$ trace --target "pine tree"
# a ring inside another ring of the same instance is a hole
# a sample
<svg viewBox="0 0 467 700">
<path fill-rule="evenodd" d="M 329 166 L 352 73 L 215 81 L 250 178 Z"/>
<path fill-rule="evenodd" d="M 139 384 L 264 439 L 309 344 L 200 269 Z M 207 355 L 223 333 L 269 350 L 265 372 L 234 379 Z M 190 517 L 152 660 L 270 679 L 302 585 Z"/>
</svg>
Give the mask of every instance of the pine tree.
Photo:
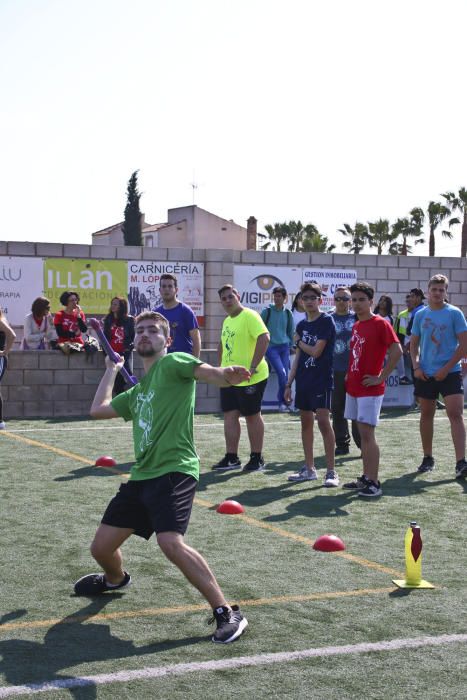
<svg viewBox="0 0 467 700">
<path fill-rule="evenodd" d="M 122 228 L 124 239 L 124 245 L 128 246 L 132 245 L 139 246 L 143 246 L 142 235 L 142 230 L 141 221 L 142 217 L 139 204 L 141 194 L 138 190 L 138 183 L 137 179 L 139 170 L 133 172 L 128 182 L 127 189 L 127 201 L 124 212 L 124 222 Z"/>
</svg>

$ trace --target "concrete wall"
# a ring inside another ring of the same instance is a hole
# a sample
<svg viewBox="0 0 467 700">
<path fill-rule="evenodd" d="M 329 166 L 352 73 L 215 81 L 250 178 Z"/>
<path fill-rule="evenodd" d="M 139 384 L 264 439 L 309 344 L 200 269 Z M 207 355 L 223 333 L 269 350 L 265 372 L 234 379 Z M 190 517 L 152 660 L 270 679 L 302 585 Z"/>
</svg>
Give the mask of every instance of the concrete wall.
<svg viewBox="0 0 467 700">
<path fill-rule="evenodd" d="M 99 246 L 71 244 L 0 241 L 0 255 L 53 257 L 160 260 L 204 262 L 205 266 L 205 327 L 202 331 L 203 347 L 210 350 L 217 346 L 224 315 L 216 290 L 224 283 L 233 281 L 234 264 L 265 265 L 271 268 L 282 265 L 348 268 L 357 270 L 358 277 L 374 285 L 377 295 L 387 293 L 394 299 L 396 312 L 404 308 L 405 294 L 412 287 L 426 288 L 431 275 L 441 272 L 450 278 L 449 295 L 450 302 L 467 312 L 467 258 L 451 258 L 408 256 L 349 255 L 340 253 L 294 253 L 245 250 L 241 251 L 212 249 L 159 248 Z M 89 399 L 103 368 L 94 357 L 89 364 L 79 356 L 66 357 L 53 352 L 49 360 L 47 354 L 24 353 L 21 361 L 17 353 L 11 353 L 11 368 L 2 382 L 2 391 L 7 393 L 6 418 L 21 415 L 70 415 L 69 410 L 78 411 L 72 415 L 88 412 Z M 198 400 L 197 409 L 205 411 L 218 410 L 216 389 L 199 388 Z M 79 381 L 75 384 L 66 380 L 63 371 L 78 370 Z M 66 386 L 66 398 L 56 397 L 60 392 L 55 384 Z M 28 389 L 34 386 L 34 398 L 27 397 Z M 208 361 L 217 365 L 215 355 L 211 353 Z M 73 387 L 84 396 L 74 397 Z M 81 402 L 69 408 L 68 402 Z M 20 363 L 33 363 L 29 368 Z M 51 400 L 53 413 L 48 413 Z M 16 329 L 20 338 L 22 334 L 21 329 Z M 41 370 L 45 370 L 50 373 L 44 376 Z M 66 363 L 53 365 L 54 358 L 57 363 Z M 56 371 L 63 374 L 49 374 Z"/>
<path fill-rule="evenodd" d="M 82 416 L 88 415 L 97 386 L 105 370 L 103 354 L 99 352 L 87 358 L 84 354 L 65 355 L 58 351 L 24 351 L 10 353 L 8 369 L 3 378 L 1 388 L 5 406 L 6 421 L 12 418 Z M 219 388 L 201 383 L 197 387 L 195 411 L 199 413 L 220 412 Z M 209 364 L 215 363 L 215 352 L 202 351 L 202 359 Z M 135 355 L 135 376 L 142 377 L 141 359 Z"/>
</svg>

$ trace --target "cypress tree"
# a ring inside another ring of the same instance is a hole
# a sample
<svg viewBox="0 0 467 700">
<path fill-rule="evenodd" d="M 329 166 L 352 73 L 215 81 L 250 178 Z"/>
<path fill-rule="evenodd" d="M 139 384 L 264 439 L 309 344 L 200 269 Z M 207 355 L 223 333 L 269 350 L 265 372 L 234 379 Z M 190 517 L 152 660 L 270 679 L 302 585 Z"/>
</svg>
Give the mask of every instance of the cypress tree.
<svg viewBox="0 0 467 700">
<path fill-rule="evenodd" d="M 128 246 L 132 245 L 143 246 L 141 219 L 142 218 L 139 203 L 141 195 L 138 189 L 138 183 L 137 179 L 139 170 L 133 172 L 128 182 L 127 189 L 127 201 L 124 212 L 124 222 L 122 227 L 124 239 L 124 245 Z"/>
</svg>

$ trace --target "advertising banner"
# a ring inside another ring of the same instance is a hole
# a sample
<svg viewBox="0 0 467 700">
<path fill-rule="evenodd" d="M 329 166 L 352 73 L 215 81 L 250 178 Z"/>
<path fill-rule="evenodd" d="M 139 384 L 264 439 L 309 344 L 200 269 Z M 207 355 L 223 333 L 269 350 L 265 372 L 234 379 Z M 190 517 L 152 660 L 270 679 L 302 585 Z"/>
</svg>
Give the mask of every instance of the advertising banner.
<svg viewBox="0 0 467 700">
<path fill-rule="evenodd" d="M 0 306 L 3 310 L 10 324 L 22 326 L 26 315 L 31 311 L 32 302 L 38 297 L 43 295 L 43 258 L 12 257 L 0 256 Z"/>
<path fill-rule="evenodd" d="M 234 286 L 239 292 L 242 304 L 259 312 L 273 303 L 272 291 L 275 286 L 283 286 L 288 292 L 286 306 L 290 309 L 294 296 L 298 291 L 302 282 L 302 272 L 301 268 L 285 267 L 277 267 L 261 265 L 234 265 Z"/>
<path fill-rule="evenodd" d="M 190 307 L 196 316 L 200 326 L 204 326 L 204 264 L 195 262 L 141 261 L 128 261 L 128 297 L 131 314 L 135 316 L 145 310 L 151 310 L 162 302 L 159 291 L 161 274 L 172 274 L 177 278 L 178 288 L 178 299 Z"/>
<path fill-rule="evenodd" d="M 320 306 L 322 311 L 328 311 L 334 308 L 334 304 L 333 297 L 336 287 L 341 286 L 349 287 L 357 281 L 357 274 L 355 270 L 337 269 L 305 268 L 303 271 L 303 283 L 308 282 L 317 282 L 321 287 L 323 294 L 322 302 Z"/>
<path fill-rule="evenodd" d="M 80 297 L 80 304 L 86 316 L 93 314 L 108 314 L 111 300 L 115 296 L 127 297 L 127 261 L 100 260 L 94 259 L 69 259 L 49 258 L 44 260 L 44 288 L 45 296 L 50 299 L 52 312 L 54 313 L 62 308 L 59 300 L 61 295 L 65 291 L 76 291 Z"/>
<path fill-rule="evenodd" d="M 260 265 L 234 265 L 234 285 L 240 293 L 242 304 L 259 312 L 273 302 L 272 295 L 273 287 L 282 286 L 286 288 L 288 295 L 286 306 L 290 308 L 294 297 L 303 282 L 317 282 L 323 290 L 323 297 L 321 307 L 322 311 L 328 311 L 334 308 L 333 296 L 336 286 L 349 286 L 358 280 L 356 270 L 309 268 L 279 267 Z"/>
</svg>

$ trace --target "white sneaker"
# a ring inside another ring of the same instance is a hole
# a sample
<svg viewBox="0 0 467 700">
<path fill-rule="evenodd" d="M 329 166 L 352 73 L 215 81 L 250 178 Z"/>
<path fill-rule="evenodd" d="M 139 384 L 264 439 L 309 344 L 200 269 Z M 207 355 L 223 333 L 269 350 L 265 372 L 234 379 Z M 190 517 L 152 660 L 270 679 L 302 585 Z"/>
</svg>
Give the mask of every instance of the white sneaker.
<svg viewBox="0 0 467 700">
<path fill-rule="evenodd" d="M 6 429 L 6 425 L 4 421 L 0 421 L 0 430 Z"/>
<path fill-rule="evenodd" d="M 315 468 L 313 467 L 310 471 L 307 466 L 308 465 L 304 465 L 299 471 L 288 476 L 288 481 L 295 482 L 301 482 L 311 480 L 309 481 L 317 480 L 318 476 Z"/>
<path fill-rule="evenodd" d="M 335 487 L 339 486 L 339 477 L 336 471 L 332 470 L 328 470 L 325 476 L 325 480 L 324 485 L 326 487 Z"/>
</svg>

